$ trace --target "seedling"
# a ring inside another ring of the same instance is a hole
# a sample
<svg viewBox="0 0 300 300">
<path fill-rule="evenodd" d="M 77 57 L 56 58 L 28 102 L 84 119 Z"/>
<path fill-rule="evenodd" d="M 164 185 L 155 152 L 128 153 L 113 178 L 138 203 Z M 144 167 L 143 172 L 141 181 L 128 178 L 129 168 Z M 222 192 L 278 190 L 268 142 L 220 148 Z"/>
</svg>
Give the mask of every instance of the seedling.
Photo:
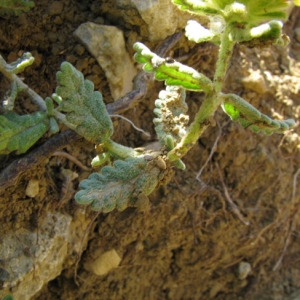
<svg viewBox="0 0 300 300">
<path fill-rule="evenodd" d="M 4 104 L 5 113 L 0 118 L 0 150 L 3 155 L 11 152 L 24 153 L 48 130 L 55 133 L 59 130 L 58 121 L 63 123 L 97 146 L 98 154 L 92 163 L 95 168 L 110 160 L 114 160 L 113 166 L 104 166 L 100 172 L 93 173 L 79 184 L 80 190 L 74 197 L 79 204 L 91 205 L 92 210 L 106 213 L 115 209 L 122 210 L 129 206 L 147 206 L 145 199 L 158 185 L 167 183 L 172 176 L 174 167 L 186 169 L 181 158 L 186 155 L 206 129 L 210 126 L 216 110 L 220 107 L 232 120 L 240 123 L 243 127 L 267 134 L 282 133 L 295 125 L 294 120 L 290 119 L 282 121 L 274 120 L 263 114 L 240 96 L 231 93 L 225 94 L 222 90 L 235 43 L 245 43 L 254 45 L 266 45 L 277 44 L 285 46 L 288 39 L 282 33 L 282 21 L 287 18 L 288 1 L 280 0 L 265 1 L 243 0 L 238 1 L 224 0 L 207 1 L 187 0 L 172 0 L 180 9 L 208 17 L 210 21 L 209 29 L 204 27 L 195 21 L 189 21 L 186 30 L 186 36 L 197 43 L 210 41 L 220 47 L 214 77 L 211 79 L 192 68 L 184 65 L 171 58 L 161 58 L 141 43 L 134 44 L 136 62 L 142 63 L 145 71 L 154 73 L 156 79 L 165 81 L 166 89 L 160 92 L 155 104 L 155 113 L 157 117 L 153 120 L 158 139 L 161 144 L 161 150 L 153 151 L 126 147 L 115 142 L 111 138 L 113 131 L 113 125 L 100 93 L 94 90 L 93 82 L 84 79 L 83 75 L 67 62 L 62 63 L 61 69 L 57 74 L 58 85 L 56 93 L 44 100 L 34 92 L 29 93 L 32 100 L 40 107 L 41 111 L 30 115 L 20 116 L 13 112 L 14 101 L 19 91 L 28 91 L 28 87 L 15 75 L 32 62 L 32 56 L 28 54 L 14 64 L 7 64 L 1 57 L 0 64 L 0 71 L 11 80 L 11 92 Z M 186 90 L 205 93 L 204 101 L 191 124 L 187 115 Z"/>
</svg>

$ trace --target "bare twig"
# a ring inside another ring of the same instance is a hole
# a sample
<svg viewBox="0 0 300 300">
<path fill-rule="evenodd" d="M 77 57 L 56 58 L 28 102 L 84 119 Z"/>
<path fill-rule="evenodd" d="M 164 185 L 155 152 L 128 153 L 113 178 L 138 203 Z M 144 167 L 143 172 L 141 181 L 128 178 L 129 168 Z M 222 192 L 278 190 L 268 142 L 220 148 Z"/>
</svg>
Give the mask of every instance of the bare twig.
<svg viewBox="0 0 300 300">
<path fill-rule="evenodd" d="M 50 157 L 54 152 L 82 138 L 76 133 L 70 130 L 69 130 L 52 137 L 48 140 L 42 145 L 28 153 L 24 156 L 16 159 L 9 165 L 0 173 L 0 193 L 3 193 L 5 189 L 13 185 L 16 185 L 20 176 L 34 167 L 40 164 Z"/>
<path fill-rule="evenodd" d="M 227 200 L 234 214 L 239 218 L 242 223 L 248 226 L 250 224 L 243 216 L 239 210 L 237 206 L 233 201 L 230 196 L 227 188 L 224 182 L 223 176 L 222 174 L 219 166 L 217 162 L 216 164 L 217 168 L 221 182 L 224 192 L 226 200 Z"/>
<path fill-rule="evenodd" d="M 56 156 L 61 156 L 66 158 L 71 161 L 75 164 L 81 168 L 86 171 L 91 171 L 91 168 L 89 168 L 84 165 L 76 158 L 70 154 L 64 151 L 56 151 L 51 155 Z"/>
<path fill-rule="evenodd" d="M 292 202 L 293 204 L 296 203 L 296 197 L 297 183 L 297 179 L 300 173 L 300 167 L 296 172 L 293 178 L 293 185 L 292 198 Z"/>
<path fill-rule="evenodd" d="M 135 125 L 132 121 L 125 117 L 121 115 L 117 114 L 110 114 L 110 117 L 117 117 L 122 119 L 126 121 L 131 124 L 132 127 L 138 131 L 141 132 L 147 136 L 150 137 L 150 136 L 149 132 L 147 132 L 140 128 Z"/>
<path fill-rule="evenodd" d="M 291 234 L 293 225 L 294 222 L 292 221 L 291 220 L 289 225 L 287 237 L 286 236 L 284 247 L 280 256 L 277 262 L 273 268 L 273 271 L 276 271 L 278 269 L 282 262 L 283 258 L 285 254 L 290 241 Z"/>
</svg>

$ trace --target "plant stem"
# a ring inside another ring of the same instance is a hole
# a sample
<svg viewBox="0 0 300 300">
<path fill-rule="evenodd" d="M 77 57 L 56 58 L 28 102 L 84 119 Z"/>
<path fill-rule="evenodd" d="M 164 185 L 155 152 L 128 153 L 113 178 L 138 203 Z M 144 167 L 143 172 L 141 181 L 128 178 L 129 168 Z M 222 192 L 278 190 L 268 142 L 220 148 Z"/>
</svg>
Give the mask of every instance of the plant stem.
<svg viewBox="0 0 300 300">
<path fill-rule="evenodd" d="M 111 154 L 119 158 L 137 157 L 141 155 L 141 153 L 134 150 L 133 148 L 127 147 L 117 143 L 110 139 L 109 139 L 103 143 L 102 146 L 103 148 Z"/>
<path fill-rule="evenodd" d="M 185 155 L 192 147 L 203 133 L 210 125 L 210 119 L 214 114 L 217 109 L 222 103 L 222 97 L 219 96 L 222 90 L 223 84 L 225 80 L 226 74 L 233 51 L 234 43 L 230 38 L 231 26 L 227 25 L 224 30 L 221 37 L 221 41 L 218 58 L 216 65 L 216 69 L 213 82 L 214 87 L 211 93 L 206 94 L 205 99 L 195 117 L 194 121 L 190 125 L 185 136 L 178 145 L 168 153 L 168 158 L 172 161 L 179 159 Z"/>
</svg>

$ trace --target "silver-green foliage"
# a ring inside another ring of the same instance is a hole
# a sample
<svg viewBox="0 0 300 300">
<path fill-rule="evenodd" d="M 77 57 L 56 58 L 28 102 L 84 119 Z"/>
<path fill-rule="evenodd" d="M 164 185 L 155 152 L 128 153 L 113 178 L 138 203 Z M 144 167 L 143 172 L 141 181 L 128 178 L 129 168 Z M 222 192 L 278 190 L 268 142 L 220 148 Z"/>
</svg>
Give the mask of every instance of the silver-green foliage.
<svg viewBox="0 0 300 300">
<path fill-rule="evenodd" d="M 156 79 L 164 81 L 167 86 L 160 94 L 155 103 L 156 107 L 154 111 L 157 117 L 153 120 L 158 138 L 162 146 L 161 150 L 155 152 L 138 150 L 121 145 L 111 140 L 113 125 L 100 93 L 95 90 L 92 82 L 84 79 L 83 74 L 74 68 L 70 63 L 63 62 L 57 76 L 58 85 L 56 93 L 44 100 L 32 91 L 28 93 L 36 102 L 42 111 L 30 115 L 20 116 L 13 112 L 6 112 L 13 109 L 15 99 L 19 91 L 28 91 L 28 87 L 15 75 L 33 62 L 31 55 L 27 54 L 15 63 L 7 64 L 0 55 L 0 70 L 12 83 L 11 93 L 5 107 L 6 113 L 0 116 L 0 155 L 12 152 L 25 153 L 49 128 L 52 133 L 59 131 L 57 121 L 62 122 L 91 142 L 98 146 L 99 152 L 93 162 L 93 166 L 108 163 L 111 158 L 117 159 L 112 166 L 105 166 L 98 172 L 93 173 L 79 184 L 80 190 L 74 197 L 79 204 L 91 205 L 92 210 L 106 213 L 115 209 L 122 210 L 129 206 L 138 206 L 145 203 L 147 196 L 159 185 L 168 181 L 172 164 L 181 169 L 185 168 L 181 159 L 190 149 L 210 124 L 215 111 L 221 106 L 231 119 L 256 132 L 262 132 L 266 134 L 281 133 L 295 125 L 295 121 L 290 119 L 283 121 L 273 120 L 260 112 L 241 97 L 233 94 L 223 94 L 222 89 L 235 43 L 252 41 L 282 44 L 282 23 L 272 18 L 286 19 L 287 2 L 282 0 L 261 1 L 249 0 L 236 1 L 232 0 L 173 0 L 180 8 L 197 14 L 210 16 L 210 29 L 205 28 L 194 20 L 187 25 L 186 34 L 189 39 L 196 42 L 211 41 L 220 47 L 214 78 L 211 79 L 195 70 L 178 62 L 171 58 L 162 58 L 140 43 L 134 45 L 136 61 L 143 64 L 145 71 L 154 73 Z M 185 99 L 185 90 L 195 91 L 205 93 L 204 99 L 193 121 L 190 124 Z M 26 2 L 27 1 L 0 1 L 0 9 L 2 4 Z M 58 104 L 55 108 L 53 100 Z"/>
<path fill-rule="evenodd" d="M 108 114 L 100 92 L 94 90 L 94 85 L 90 80 L 85 80 L 82 73 L 74 68 L 70 63 L 64 62 L 61 66 L 61 71 L 57 72 L 57 80 L 59 85 L 56 89 L 56 95 L 53 96 L 54 100 L 58 101 L 59 105 L 58 109 L 66 114 L 66 124 L 75 130 L 79 134 L 89 141 L 98 144 L 107 140 L 113 134 L 113 127 L 112 122 Z"/>
<path fill-rule="evenodd" d="M 154 122 L 158 136 L 162 140 L 166 140 L 166 136 L 170 134 L 170 130 L 181 132 L 181 136 L 176 137 L 172 134 L 177 143 L 179 142 L 187 128 L 186 118 L 188 118 L 188 116 L 183 117 L 182 113 L 185 113 L 187 108 L 182 110 L 185 105 L 185 101 L 179 101 L 176 97 L 172 96 L 176 92 L 175 86 L 182 87 L 189 90 L 194 90 L 194 88 L 190 86 L 191 82 L 191 72 L 189 69 L 181 68 L 180 74 L 168 73 L 172 79 L 172 86 L 167 86 L 167 91 L 163 91 L 156 102 L 156 109 L 153 111 L 160 117 L 153 120 Z M 272 119 L 259 111 L 249 103 L 239 96 L 232 94 L 224 94 L 220 93 L 218 97 L 222 98 L 224 112 L 229 115 L 232 120 L 237 121 L 244 127 L 248 127 L 255 132 L 259 132 L 260 131 L 266 134 L 278 133 L 282 133 L 287 130 L 291 129 L 295 125 L 295 121 L 291 119 L 281 121 Z M 145 61 L 144 70 L 149 70 L 152 72 L 157 72 L 157 68 L 156 61 L 150 60 L 149 57 L 154 57 L 158 60 L 166 61 L 164 59 L 159 57 L 154 53 L 153 53 L 144 45 L 138 43 L 134 46 L 138 51 L 138 55 L 137 57 L 139 62 Z M 174 103 L 174 98 L 177 104 L 172 106 L 177 108 L 173 111 L 168 108 L 170 104 L 170 98 Z M 185 94 L 183 89 L 181 89 L 181 95 L 180 100 Z M 162 122 L 163 119 L 168 119 L 168 122 Z M 182 126 L 182 122 L 184 119 L 184 126 Z M 204 85 L 201 89 L 205 90 Z M 208 86 L 210 89 L 210 82 Z M 172 125 L 170 128 L 170 121 Z"/>
<path fill-rule="evenodd" d="M 42 137 L 46 132 L 49 128 L 49 122 L 48 117 L 46 112 L 36 112 L 32 114 L 24 115 L 21 116 L 13 112 L 9 112 L 5 114 L 0 116 L 0 154 L 7 154 L 15 150 L 17 154 L 24 153 Z"/>
<path fill-rule="evenodd" d="M 165 171 L 165 169 L 160 167 L 156 164 L 156 158 L 150 161 L 142 157 L 138 158 L 128 158 L 124 160 L 118 160 L 114 162 L 114 166 L 107 166 L 103 167 L 100 173 L 94 173 L 90 175 L 88 179 L 82 181 L 80 184 L 81 191 L 77 192 L 74 199 L 80 204 L 91 205 L 91 208 L 96 211 L 100 211 L 106 213 L 111 211 L 116 208 L 117 210 L 121 211 L 130 206 L 136 206 L 139 198 L 142 195 L 149 195 L 159 183 L 159 182 Z"/>
</svg>

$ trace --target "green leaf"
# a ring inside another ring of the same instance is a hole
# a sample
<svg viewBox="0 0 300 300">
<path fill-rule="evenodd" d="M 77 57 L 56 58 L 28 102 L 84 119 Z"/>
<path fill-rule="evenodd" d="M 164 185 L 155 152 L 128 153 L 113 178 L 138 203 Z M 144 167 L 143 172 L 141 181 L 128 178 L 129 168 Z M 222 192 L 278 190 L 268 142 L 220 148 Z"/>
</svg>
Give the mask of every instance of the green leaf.
<svg viewBox="0 0 300 300">
<path fill-rule="evenodd" d="M 291 119 L 285 120 L 274 120 L 262 113 L 242 98 L 236 95 L 232 94 L 227 94 L 222 96 L 224 101 L 222 106 L 224 111 L 229 115 L 232 120 L 240 123 L 244 128 L 249 127 L 252 131 L 257 132 L 262 132 L 266 134 L 278 133 L 282 133 L 287 130 L 291 129 L 295 125 L 295 121 Z"/>
<path fill-rule="evenodd" d="M 1 0 L 0 3 L 0 15 L 6 14 L 9 15 L 20 15 L 21 13 L 29 11 L 33 6 L 34 8 L 34 3 L 33 1 L 19 0 Z"/>
<path fill-rule="evenodd" d="M 98 144 L 103 142 L 109 139 L 113 132 L 113 125 L 107 111 L 100 92 L 94 90 L 94 86 L 92 82 L 88 80 L 84 80 L 83 74 L 77 70 L 69 63 L 63 62 L 61 66 L 61 71 L 57 72 L 57 80 L 60 85 L 56 89 L 56 94 L 60 96 L 63 101 L 60 102 L 58 109 L 66 113 L 66 120 L 71 124 L 75 131 L 89 141 Z"/>
<path fill-rule="evenodd" d="M 173 0 L 173 3 L 178 5 L 180 9 L 188 11 L 194 14 L 209 16 L 219 15 L 223 17 L 227 23 L 237 23 L 242 24 L 249 28 L 275 19 L 280 20 L 287 20 L 287 10 L 290 2 L 286 0 L 237 0 L 239 1 L 230 0 Z"/>
<path fill-rule="evenodd" d="M 191 13 L 202 15 L 213 15 L 220 14 L 220 8 L 213 2 L 215 1 L 205 1 L 185 0 L 171 0 L 174 4 L 178 5 L 181 10 L 188 11 Z"/>
<path fill-rule="evenodd" d="M 14 300 L 14 299 L 13 295 L 9 294 L 7 294 L 7 296 L 6 294 L 2 300 Z"/>
<path fill-rule="evenodd" d="M 156 79 L 164 81 L 166 85 L 180 86 L 188 90 L 195 91 L 201 91 L 208 92 L 212 90 L 212 83 L 210 79 L 204 75 L 198 72 L 192 68 L 184 65 L 171 59 L 165 59 L 160 57 L 154 53 L 150 51 L 151 50 L 141 43 L 135 43 L 133 47 L 138 52 L 134 55 L 136 61 L 144 64 L 144 70 L 148 72 L 154 72 Z"/>
<path fill-rule="evenodd" d="M 149 195 L 159 183 L 159 182 L 163 177 L 166 169 L 157 163 L 161 157 L 154 158 L 153 160 L 149 161 L 142 157 L 137 158 L 128 158 L 125 160 L 119 160 L 115 161 L 114 166 L 106 166 L 102 168 L 101 173 L 94 173 L 90 175 L 88 179 L 82 181 L 79 186 L 82 190 L 76 193 L 75 200 L 80 204 L 90 205 L 93 210 L 106 213 L 111 211 L 116 208 L 117 210 L 121 211 L 130 206 L 134 206 L 140 195 Z"/>
<path fill-rule="evenodd" d="M 13 112 L 8 113 L 0 116 L 0 154 L 7 154 L 15 150 L 17 154 L 25 153 L 40 137 L 42 137 L 49 127 L 48 117 L 46 112 L 38 112 L 28 115 L 19 116 L 19 115 Z"/>
</svg>

